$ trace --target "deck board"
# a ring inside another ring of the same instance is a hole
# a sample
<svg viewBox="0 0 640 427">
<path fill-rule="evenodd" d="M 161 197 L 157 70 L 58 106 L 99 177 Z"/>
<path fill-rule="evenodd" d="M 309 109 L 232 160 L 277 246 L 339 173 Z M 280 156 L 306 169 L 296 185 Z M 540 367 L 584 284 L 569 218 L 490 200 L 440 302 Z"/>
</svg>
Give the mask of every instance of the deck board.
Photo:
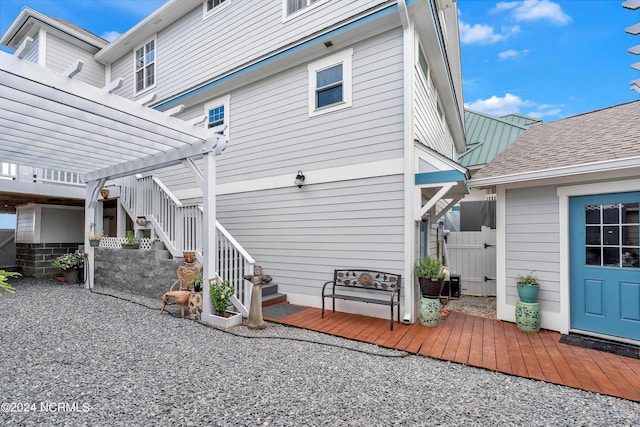
<svg viewBox="0 0 640 427">
<path fill-rule="evenodd" d="M 440 321 L 438 327 L 426 327 L 419 324 L 407 325 L 394 322 L 394 331 L 389 330 L 389 320 L 338 312 L 325 311 L 325 318 L 321 319 L 321 310 L 316 308 L 306 308 L 291 315 L 279 319 L 264 317 L 269 321 L 308 329 L 404 351 L 414 354 L 471 365 L 518 376 L 536 379 L 640 402 L 640 360 L 560 343 L 560 333 L 545 330 L 535 333 L 522 332 L 512 323 L 477 317 L 452 311 L 446 319 Z"/>
</svg>

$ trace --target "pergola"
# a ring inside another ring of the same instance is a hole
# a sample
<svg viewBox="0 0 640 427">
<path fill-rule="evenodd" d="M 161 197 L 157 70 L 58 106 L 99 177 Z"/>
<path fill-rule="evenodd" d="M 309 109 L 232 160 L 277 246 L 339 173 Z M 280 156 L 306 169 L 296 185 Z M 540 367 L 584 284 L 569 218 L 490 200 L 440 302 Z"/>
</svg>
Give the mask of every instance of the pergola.
<svg viewBox="0 0 640 427">
<path fill-rule="evenodd" d="M 196 181 L 201 185 L 204 198 L 203 277 L 212 277 L 216 253 L 208 249 L 215 246 L 215 155 L 222 151 L 228 141 L 227 137 L 200 125 L 204 120 L 204 116 L 197 121 L 187 122 L 171 116 L 182 110 L 180 106 L 169 111 L 159 112 L 143 105 L 153 100 L 153 94 L 137 102 L 110 93 L 123 83 L 119 80 L 100 88 L 72 79 L 83 67 L 79 60 L 63 73 L 56 73 L 20 58 L 20 48 L 13 56 L 0 51 L 0 161 L 25 165 L 80 173 L 86 185 L 85 210 L 85 248 L 90 266 L 88 286 L 92 286 L 94 277 L 94 253 L 88 241 L 91 223 L 95 223 L 96 205 L 100 189 L 107 180 L 132 175 L 186 162 L 193 165 L 190 159 L 203 158 L 203 171 Z M 205 285 L 203 320 L 213 312 Z"/>
</svg>

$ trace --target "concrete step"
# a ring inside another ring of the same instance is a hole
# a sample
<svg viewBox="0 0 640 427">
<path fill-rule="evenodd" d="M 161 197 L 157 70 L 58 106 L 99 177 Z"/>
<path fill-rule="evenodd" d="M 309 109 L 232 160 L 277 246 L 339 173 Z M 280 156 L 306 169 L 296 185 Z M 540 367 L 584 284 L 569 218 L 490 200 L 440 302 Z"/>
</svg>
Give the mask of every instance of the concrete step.
<svg viewBox="0 0 640 427">
<path fill-rule="evenodd" d="M 278 285 L 275 283 L 270 283 L 262 286 L 262 306 L 264 307 L 282 302 L 286 302 L 287 298 L 286 294 L 278 293 Z"/>
</svg>

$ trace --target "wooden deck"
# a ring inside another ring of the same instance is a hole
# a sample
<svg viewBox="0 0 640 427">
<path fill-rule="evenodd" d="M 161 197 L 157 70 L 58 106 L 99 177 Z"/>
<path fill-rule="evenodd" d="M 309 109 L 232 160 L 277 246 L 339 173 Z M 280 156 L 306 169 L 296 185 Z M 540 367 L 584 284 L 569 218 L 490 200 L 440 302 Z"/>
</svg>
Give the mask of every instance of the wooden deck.
<svg viewBox="0 0 640 427">
<path fill-rule="evenodd" d="M 515 324 L 453 312 L 435 328 L 425 327 L 419 324 L 407 325 L 395 322 L 393 331 L 389 331 L 389 320 L 338 312 L 325 311 L 325 318 L 321 319 L 321 310 L 316 308 L 307 308 L 284 318 L 264 318 L 269 321 L 312 330 L 433 358 L 461 363 L 467 365 L 568 386 L 640 402 L 640 360 L 565 344 L 559 343 L 560 333 L 544 330 L 537 333 L 526 333 L 517 329 Z"/>
</svg>

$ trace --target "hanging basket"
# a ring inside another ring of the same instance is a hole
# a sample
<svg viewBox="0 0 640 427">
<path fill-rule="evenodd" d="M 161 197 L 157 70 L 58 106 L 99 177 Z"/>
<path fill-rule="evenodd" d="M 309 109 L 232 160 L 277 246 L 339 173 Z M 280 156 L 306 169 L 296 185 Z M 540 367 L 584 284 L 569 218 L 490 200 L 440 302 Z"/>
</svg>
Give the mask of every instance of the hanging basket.
<svg viewBox="0 0 640 427">
<path fill-rule="evenodd" d="M 109 193 L 109 189 L 101 189 L 100 192 L 100 194 L 104 200 L 105 199 L 108 198 Z"/>
</svg>

